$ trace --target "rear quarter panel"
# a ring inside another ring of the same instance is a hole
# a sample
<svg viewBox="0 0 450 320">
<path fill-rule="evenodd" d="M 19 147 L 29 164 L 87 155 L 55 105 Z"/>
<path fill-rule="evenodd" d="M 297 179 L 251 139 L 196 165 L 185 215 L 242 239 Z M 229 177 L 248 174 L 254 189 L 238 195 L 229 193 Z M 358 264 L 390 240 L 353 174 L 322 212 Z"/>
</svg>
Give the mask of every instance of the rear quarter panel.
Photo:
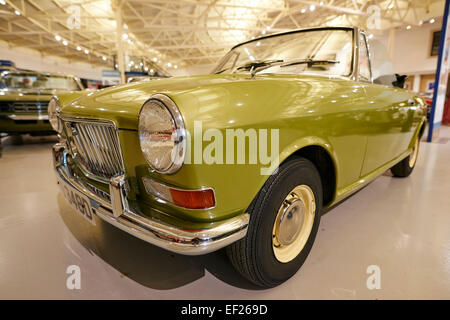
<svg viewBox="0 0 450 320">
<path fill-rule="evenodd" d="M 367 95 L 367 105 L 365 116 L 367 122 L 366 133 L 368 137 L 368 143 L 366 157 L 361 175 L 363 176 L 368 174 L 400 155 L 412 147 L 413 138 L 419 127 L 425 119 L 425 114 L 422 106 L 419 101 L 415 99 L 414 93 L 406 90 L 394 87 L 390 87 L 374 84 L 363 85 Z M 409 100 L 414 101 L 414 105 L 409 105 Z"/>
</svg>

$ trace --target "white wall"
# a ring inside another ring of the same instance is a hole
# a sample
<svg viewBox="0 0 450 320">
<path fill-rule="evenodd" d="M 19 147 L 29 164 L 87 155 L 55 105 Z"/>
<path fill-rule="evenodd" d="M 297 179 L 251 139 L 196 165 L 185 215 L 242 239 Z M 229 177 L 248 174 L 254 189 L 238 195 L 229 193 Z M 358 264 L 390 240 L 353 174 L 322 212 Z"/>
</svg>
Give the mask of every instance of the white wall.
<svg viewBox="0 0 450 320">
<path fill-rule="evenodd" d="M 431 44 L 433 31 L 439 31 L 441 28 L 442 20 L 437 18 L 435 24 L 425 24 L 421 26 L 413 26 L 411 30 L 406 30 L 406 28 L 401 28 L 395 29 L 393 52 L 392 60 L 396 72 L 400 74 L 406 74 L 410 75 L 415 74 L 430 74 L 435 73 L 437 64 L 437 57 L 430 57 Z M 389 31 L 386 31 L 382 36 L 374 36 L 385 44 L 388 44 Z"/>
<path fill-rule="evenodd" d="M 9 60 L 13 61 L 16 65 L 17 68 L 27 69 L 44 72 L 59 72 L 85 78 L 96 80 L 102 80 L 101 70 L 106 68 L 95 66 L 88 63 L 71 61 L 64 58 L 53 56 L 42 56 L 38 51 L 21 47 L 9 47 L 7 43 L 3 41 L 0 41 L 0 59 Z"/>
</svg>

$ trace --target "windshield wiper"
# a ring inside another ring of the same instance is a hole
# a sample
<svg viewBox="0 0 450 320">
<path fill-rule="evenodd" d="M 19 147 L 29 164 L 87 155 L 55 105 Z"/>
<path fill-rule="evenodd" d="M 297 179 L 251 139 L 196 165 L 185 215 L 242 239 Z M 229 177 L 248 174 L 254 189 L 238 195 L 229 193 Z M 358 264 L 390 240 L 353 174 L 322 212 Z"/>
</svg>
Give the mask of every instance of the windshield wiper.
<svg viewBox="0 0 450 320">
<path fill-rule="evenodd" d="M 230 69 L 231 68 L 227 68 L 223 69 L 214 73 L 215 74 L 219 74 L 225 71 Z"/>
<path fill-rule="evenodd" d="M 264 61 L 259 60 L 251 62 L 250 62 L 239 67 L 237 67 L 237 70 L 250 70 L 261 67 L 273 65 L 275 63 L 279 63 L 284 61 L 279 59 L 277 60 L 262 60 Z"/>
<path fill-rule="evenodd" d="M 237 67 L 237 70 L 250 70 L 252 77 L 258 72 L 273 66 L 276 65 L 283 63 L 284 61 L 280 59 L 275 59 L 277 60 L 259 60 L 251 62 L 250 62 L 239 67 Z"/>
<path fill-rule="evenodd" d="M 315 65 L 320 65 L 337 64 L 341 62 L 336 60 L 318 59 L 313 59 L 307 58 L 309 59 L 304 59 L 291 61 L 283 64 L 284 60 L 279 59 L 273 60 L 254 61 L 243 65 L 237 68 L 237 70 L 250 70 L 252 77 L 258 72 L 269 68 L 273 66 L 279 65 L 281 67 L 285 67 L 302 64 L 307 64 L 309 68 Z"/>
<path fill-rule="evenodd" d="M 292 61 L 291 62 L 284 64 L 280 65 L 280 67 L 284 67 L 302 64 L 307 64 L 309 69 L 311 67 L 314 65 L 321 65 L 336 64 L 340 63 L 340 61 L 334 60 L 326 60 L 316 59 L 318 60 L 310 59 L 300 59 L 302 60 Z"/>
</svg>

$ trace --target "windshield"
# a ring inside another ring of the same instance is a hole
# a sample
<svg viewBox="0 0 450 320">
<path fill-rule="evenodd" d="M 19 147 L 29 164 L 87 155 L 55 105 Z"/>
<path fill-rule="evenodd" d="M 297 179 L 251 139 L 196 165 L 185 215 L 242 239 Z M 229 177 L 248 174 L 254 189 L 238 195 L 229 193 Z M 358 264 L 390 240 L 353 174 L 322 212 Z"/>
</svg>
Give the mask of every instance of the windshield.
<svg viewBox="0 0 450 320">
<path fill-rule="evenodd" d="M 11 89 L 46 89 L 50 90 L 54 89 L 65 90 L 77 91 L 81 89 L 76 80 L 72 77 L 52 75 L 36 74 L 28 74 L 12 73 L 8 73 L 3 77 L 2 82 L 2 86 Z"/>
<path fill-rule="evenodd" d="M 313 74 L 335 76 L 349 76 L 352 72 L 353 50 L 353 29 L 321 29 L 297 32 L 254 40 L 234 48 L 222 59 L 212 73 L 248 73 L 256 70 L 260 73 L 305 74 Z"/>
</svg>

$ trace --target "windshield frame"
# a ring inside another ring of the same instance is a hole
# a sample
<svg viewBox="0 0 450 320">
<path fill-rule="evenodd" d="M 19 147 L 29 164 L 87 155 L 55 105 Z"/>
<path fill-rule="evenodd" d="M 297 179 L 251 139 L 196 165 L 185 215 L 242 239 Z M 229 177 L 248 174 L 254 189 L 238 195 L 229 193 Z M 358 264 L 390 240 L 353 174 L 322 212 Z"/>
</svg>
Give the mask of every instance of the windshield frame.
<svg viewBox="0 0 450 320">
<path fill-rule="evenodd" d="M 358 47 L 359 35 L 360 31 L 359 28 L 353 27 L 318 27 L 316 28 L 310 28 L 300 29 L 284 32 L 272 34 L 260 37 L 243 42 L 236 45 L 231 48 L 219 61 L 211 72 L 213 74 L 220 73 L 222 67 L 226 61 L 225 58 L 232 54 L 233 50 L 239 47 L 250 43 L 259 41 L 275 37 L 298 33 L 318 31 L 335 30 L 352 31 L 352 54 L 351 69 L 349 75 L 325 75 L 326 77 L 338 78 L 342 78 L 356 81 L 358 78 L 358 57 Z M 318 74 L 318 76 L 325 76 L 323 75 Z"/>
<path fill-rule="evenodd" d="M 43 90 L 58 90 L 77 91 L 81 91 L 85 89 L 81 82 L 79 78 L 74 76 L 62 74 L 56 74 L 41 72 L 32 72 L 10 71 L 4 71 L 0 73 L 0 89 L 19 91 L 36 90 L 36 91 Z M 57 77 L 70 78 L 74 80 L 78 88 L 77 90 L 62 89 L 56 88 L 28 88 L 30 89 L 24 88 L 11 88 L 6 85 L 4 78 L 11 74 L 13 75 L 15 74 L 19 76 L 22 75 L 38 76 L 41 75 L 49 77 Z"/>
</svg>

